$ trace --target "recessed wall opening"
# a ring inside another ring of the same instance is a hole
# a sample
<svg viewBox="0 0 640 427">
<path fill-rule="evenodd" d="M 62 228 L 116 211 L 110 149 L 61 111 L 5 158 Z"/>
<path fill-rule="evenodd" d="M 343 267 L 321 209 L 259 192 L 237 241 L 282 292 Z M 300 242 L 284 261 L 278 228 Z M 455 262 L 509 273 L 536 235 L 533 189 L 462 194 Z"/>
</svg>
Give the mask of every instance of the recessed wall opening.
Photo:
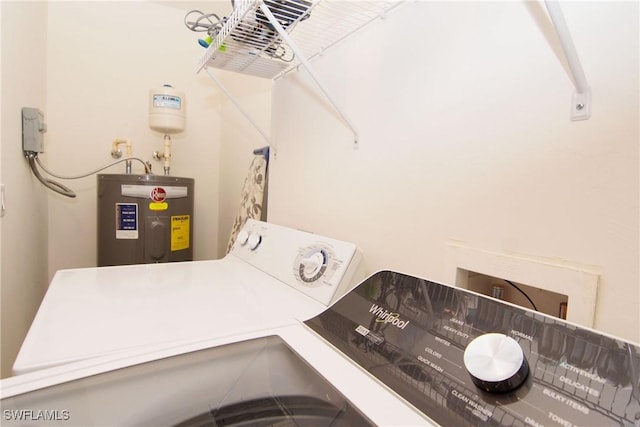
<svg viewBox="0 0 640 427">
<path fill-rule="evenodd" d="M 491 296 L 493 292 L 497 294 L 501 293 L 504 300 L 528 308 L 533 307 L 525 296 L 504 280 L 510 281 L 528 295 L 540 312 L 556 317 L 562 317 L 565 313 L 562 304 L 566 303 L 566 321 L 593 328 L 599 273 L 592 267 L 554 258 L 533 257 L 522 254 L 501 252 L 475 248 L 451 241 L 447 247 L 445 281 L 460 287 Z M 503 287 L 494 290 L 493 286 Z"/>
<path fill-rule="evenodd" d="M 463 269 L 459 269 L 458 274 L 467 275 L 466 288 L 472 291 L 505 301 L 530 309 L 566 320 L 567 312 L 570 308 L 568 303 L 569 299 L 567 295 L 540 288 L 527 284 L 520 283 L 505 279 Z"/>
</svg>

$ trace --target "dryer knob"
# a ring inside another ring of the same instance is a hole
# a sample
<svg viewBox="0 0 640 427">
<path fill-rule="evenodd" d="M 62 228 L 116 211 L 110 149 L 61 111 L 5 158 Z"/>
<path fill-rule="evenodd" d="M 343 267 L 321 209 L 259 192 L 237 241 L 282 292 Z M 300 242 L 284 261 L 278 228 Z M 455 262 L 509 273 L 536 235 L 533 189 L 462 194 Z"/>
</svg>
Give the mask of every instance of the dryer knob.
<svg viewBox="0 0 640 427">
<path fill-rule="evenodd" d="M 249 233 L 244 229 L 240 230 L 240 231 L 237 236 L 237 240 L 241 246 L 244 246 L 246 244 L 249 237 Z"/>
<path fill-rule="evenodd" d="M 520 346 L 514 339 L 503 334 L 495 333 L 489 333 L 480 336 L 471 341 L 467 346 L 464 353 L 464 364 L 474 384 L 485 391 L 494 392 L 508 392 L 517 388 L 526 380 L 529 370 L 528 364 Z"/>
<path fill-rule="evenodd" d="M 255 250 L 258 248 L 262 241 L 262 237 L 260 234 L 256 233 L 252 233 L 248 238 L 247 242 L 251 250 Z"/>
<path fill-rule="evenodd" d="M 308 277 L 316 275 L 320 270 L 325 263 L 325 257 L 321 251 L 312 254 L 306 257 L 301 260 L 301 264 L 303 265 L 305 275 Z"/>
</svg>

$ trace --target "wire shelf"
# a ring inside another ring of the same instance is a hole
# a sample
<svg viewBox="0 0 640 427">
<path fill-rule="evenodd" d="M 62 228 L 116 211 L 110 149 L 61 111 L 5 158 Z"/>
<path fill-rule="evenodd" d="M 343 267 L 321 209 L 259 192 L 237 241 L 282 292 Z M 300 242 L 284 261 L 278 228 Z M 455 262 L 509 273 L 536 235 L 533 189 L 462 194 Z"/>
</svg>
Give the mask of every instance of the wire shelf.
<svg viewBox="0 0 640 427">
<path fill-rule="evenodd" d="M 200 59 L 197 66 L 198 72 L 207 66 L 265 78 L 276 79 L 298 66 L 301 60 L 297 55 L 303 55 L 305 60 L 310 60 L 369 23 L 381 17 L 400 4 L 401 0 L 386 1 L 322 0 L 236 0 L 234 9 L 215 38 Z M 290 42 L 285 41 L 276 28 L 273 18 L 289 36 Z M 274 18 L 269 17 L 263 9 L 265 5 Z"/>
</svg>

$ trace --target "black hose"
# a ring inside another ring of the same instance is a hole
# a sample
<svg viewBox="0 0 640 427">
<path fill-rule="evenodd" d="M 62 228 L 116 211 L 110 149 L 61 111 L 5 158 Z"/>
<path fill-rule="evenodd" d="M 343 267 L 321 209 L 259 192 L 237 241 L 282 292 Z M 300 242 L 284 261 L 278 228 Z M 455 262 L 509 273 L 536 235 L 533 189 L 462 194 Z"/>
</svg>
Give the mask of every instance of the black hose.
<svg viewBox="0 0 640 427">
<path fill-rule="evenodd" d="M 512 282 L 508 280 L 504 279 L 503 280 L 513 287 L 523 295 L 529 302 L 532 306 L 535 311 L 539 311 L 538 310 L 536 306 L 532 300 L 522 289 L 517 286 Z"/>
</svg>

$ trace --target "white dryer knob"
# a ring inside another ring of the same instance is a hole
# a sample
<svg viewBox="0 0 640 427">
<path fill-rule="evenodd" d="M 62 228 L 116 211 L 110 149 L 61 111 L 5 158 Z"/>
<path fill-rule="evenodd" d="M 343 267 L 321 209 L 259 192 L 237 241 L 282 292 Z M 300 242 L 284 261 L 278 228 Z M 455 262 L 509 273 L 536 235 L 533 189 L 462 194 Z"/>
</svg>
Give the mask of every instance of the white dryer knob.
<svg viewBox="0 0 640 427">
<path fill-rule="evenodd" d="M 256 233 L 252 233 L 248 238 L 248 242 L 247 240 L 248 245 L 251 250 L 256 250 L 261 243 L 262 241 L 262 237 L 260 234 Z"/>
<path fill-rule="evenodd" d="M 302 259 L 301 262 L 304 267 L 305 274 L 308 276 L 312 276 L 318 273 L 325 261 L 324 257 L 322 252 L 315 252 L 309 256 Z"/>
<path fill-rule="evenodd" d="M 520 345 L 512 338 L 500 333 L 489 333 L 480 336 L 471 341 L 467 346 L 464 353 L 464 364 L 474 383 L 477 387 L 490 392 L 506 392 L 514 390 L 526 380 L 529 370 L 528 364 Z"/>
<path fill-rule="evenodd" d="M 249 233 L 244 229 L 240 230 L 240 231 L 237 236 L 237 240 L 241 246 L 244 246 L 246 244 L 249 237 Z"/>
</svg>

